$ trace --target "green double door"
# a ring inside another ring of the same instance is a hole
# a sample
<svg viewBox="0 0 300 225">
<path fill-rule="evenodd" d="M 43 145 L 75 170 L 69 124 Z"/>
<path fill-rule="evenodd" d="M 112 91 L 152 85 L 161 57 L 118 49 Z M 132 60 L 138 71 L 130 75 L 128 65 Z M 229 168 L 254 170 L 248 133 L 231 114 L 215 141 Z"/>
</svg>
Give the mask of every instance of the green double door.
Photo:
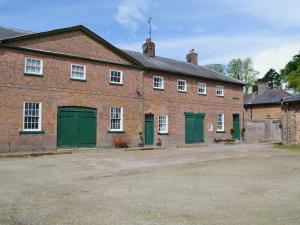
<svg viewBox="0 0 300 225">
<path fill-rule="evenodd" d="M 196 113 L 186 112 L 185 115 L 185 140 L 186 144 L 188 144 L 199 143 L 204 142 L 204 118 L 205 114 L 203 113 Z"/>
<path fill-rule="evenodd" d="M 96 138 L 97 116 L 97 111 L 96 109 L 77 107 L 58 107 L 58 113 L 57 136 L 58 134 L 57 141 L 58 147 L 96 147 Z"/>
<path fill-rule="evenodd" d="M 239 114 L 233 114 L 233 130 L 234 128 L 233 139 L 235 140 L 239 140 L 240 138 L 240 119 Z"/>
</svg>

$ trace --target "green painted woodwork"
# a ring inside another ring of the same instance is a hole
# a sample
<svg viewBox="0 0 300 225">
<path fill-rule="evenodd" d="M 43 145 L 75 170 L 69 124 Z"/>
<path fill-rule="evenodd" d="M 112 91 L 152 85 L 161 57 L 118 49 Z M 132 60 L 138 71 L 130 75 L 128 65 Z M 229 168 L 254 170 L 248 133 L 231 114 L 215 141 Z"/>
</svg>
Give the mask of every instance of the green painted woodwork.
<svg viewBox="0 0 300 225">
<path fill-rule="evenodd" d="M 186 112 L 185 115 L 185 140 L 186 144 L 199 143 L 204 142 L 204 118 L 205 114 L 203 113 L 196 113 Z"/>
<path fill-rule="evenodd" d="M 152 114 L 146 114 L 145 117 L 145 145 L 153 145 L 154 143 L 154 115 Z"/>
<path fill-rule="evenodd" d="M 59 147 L 96 147 L 96 138 L 97 116 L 96 109 L 77 107 L 59 107 L 58 112 L 58 122 L 57 129 L 58 139 L 57 143 Z"/>
<path fill-rule="evenodd" d="M 233 114 L 233 127 L 234 131 L 233 135 L 233 139 L 238 140 L 240 139 L 240 119 L 239 114 Z"/>
</svg>

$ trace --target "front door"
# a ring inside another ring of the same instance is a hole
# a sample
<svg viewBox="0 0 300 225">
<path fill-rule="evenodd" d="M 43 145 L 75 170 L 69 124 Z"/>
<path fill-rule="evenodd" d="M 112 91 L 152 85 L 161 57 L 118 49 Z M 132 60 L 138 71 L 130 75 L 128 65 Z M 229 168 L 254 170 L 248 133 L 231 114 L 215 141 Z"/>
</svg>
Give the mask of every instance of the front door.
<svg viewBox="0 0 300 225">
<path fill-rule="evenodd" d="M 235 140 L 239 140 L 240 138 L 240 119 L 239 114 L 233 114 L 233 128 L 234 130 L 233 135 L 233 139 Z"/>
<path fill-rule="evenodd" d="M 154 143 L 154 115 L 152 114 L 146 114 L 145 117 L 145 145 L 153 145 Z"/>
<path fill-rule="evenodd" d="M 79 107 L 59 107 L 58 112 L 58 118 L 57 131 L 58 139 L 57 143 L 59 147 L 96 147 L 96 127 L 97 113 L 96 109 L 85 108 Z"/>
<path fill-rule="evenodd" d="M 196 113 L 186 112 L 185 115 L 185 140 L 186 144 L 199 143 L 204 142 L 204 118 L 205 114 L 203 113 Z"/>
</svg>

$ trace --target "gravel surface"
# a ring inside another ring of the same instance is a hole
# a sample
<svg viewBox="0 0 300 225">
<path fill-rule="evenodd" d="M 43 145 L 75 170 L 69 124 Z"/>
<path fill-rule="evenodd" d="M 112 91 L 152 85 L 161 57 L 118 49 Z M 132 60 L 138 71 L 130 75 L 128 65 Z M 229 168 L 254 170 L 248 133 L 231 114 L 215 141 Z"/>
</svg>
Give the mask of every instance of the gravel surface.
<svg viewBox="0 0 300 225">
<path fill-rule="evenodd" d="M 273 150 L 271 145 L 265 144 L 240 144 L 238 145 L 212 145 L 207 147 L 126 152 L 119 150 L 91 150 L 76 152 L 71 155 L 48 156 L 36 158 L 0 159 L 0 225 L 9 225 L 128 225 L 263 225 L 300 225 L 300 154 L 286 151 Z"/>
</svg>

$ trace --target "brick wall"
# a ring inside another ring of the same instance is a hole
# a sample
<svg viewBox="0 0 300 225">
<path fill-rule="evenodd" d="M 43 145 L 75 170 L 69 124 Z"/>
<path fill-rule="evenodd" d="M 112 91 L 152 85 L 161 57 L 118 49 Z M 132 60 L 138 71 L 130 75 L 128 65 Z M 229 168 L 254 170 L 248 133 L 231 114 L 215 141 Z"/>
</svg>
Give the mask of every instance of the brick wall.
<svg viewBox="0 0 300 225">
<path fill-rule="evenodd" d="M 279 104 L 275 104 L 277 105 L 255 105 L 251 106 L 247 109 L 247 113 L 251 118 L 251 113 L 252 115 L 252 119 L 255 120 L 262 120 L 268 118 L 274 118 L 278 119 L 281 118 L 281 105 Z"/>
<path fill-rule="evenodd" d="M 295 143 L 300 144 L 300 107 L 299 103 L 289 103 L 289 107 L 287 108 L 284 104 L 282 111 L 282 119 L 283 137 L 284 143 L 291 143 L 289 144 Z"/>
</svg>

